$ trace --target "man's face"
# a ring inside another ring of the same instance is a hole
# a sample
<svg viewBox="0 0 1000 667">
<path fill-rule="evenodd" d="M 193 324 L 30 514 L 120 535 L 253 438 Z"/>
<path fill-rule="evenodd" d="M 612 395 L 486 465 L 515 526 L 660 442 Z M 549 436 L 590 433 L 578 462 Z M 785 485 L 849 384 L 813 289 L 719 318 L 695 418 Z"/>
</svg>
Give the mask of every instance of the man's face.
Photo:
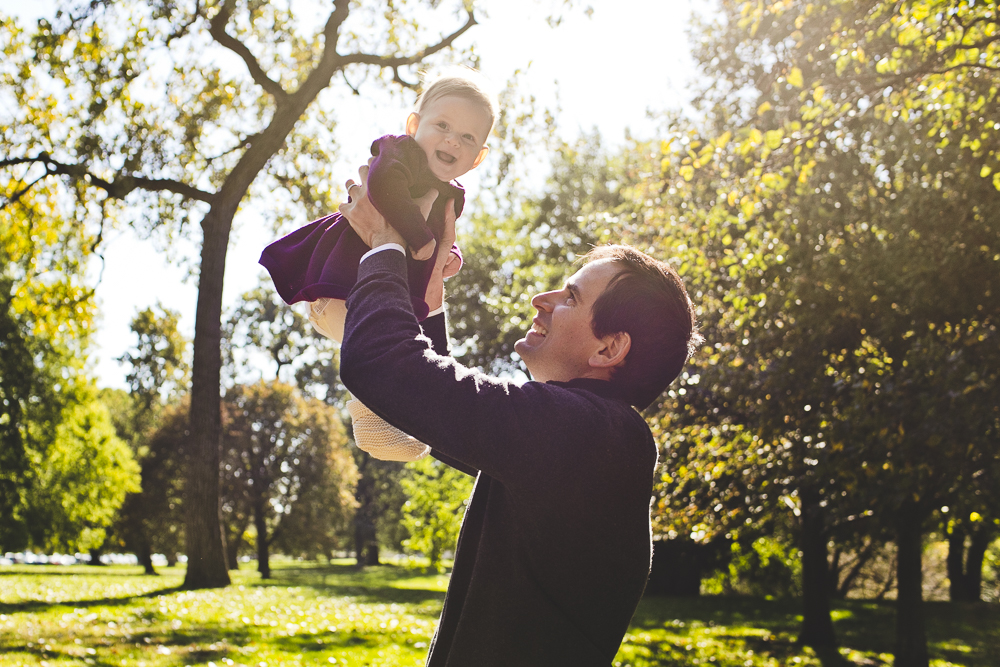
<svg viewBox="0 0 1000 667">
<path fill-rule="evenodd" d="M 448 182 L 466 173 L 479 164 L 486 151 L 484 145 L 492 125 L 489 113 L 480 104 L 464 98 L 455 96 L 444 96 L 425 105 L 419 114 L 411 114 L 407 122 L 407 133 L 413 137 L 425 152 L 431 172 L 440 180 Z"/>
<path fill-rule="evenodd" d="M 536 295 L 531 302 L 538 312 L 526 336 L 515 344 L 515 351 L 521 356 L 534 380 L 542 382 L 553 380 L 565 382 L 577 378 L 604 376 L 590 365 L 591 358 L 604 347 L 604 342 L 594 336 L 591 326 L 593 304 L 618 272 L 613 260 L 599 260 L 586 265 L 569 279 L 563 289 Z"/>
</svg>

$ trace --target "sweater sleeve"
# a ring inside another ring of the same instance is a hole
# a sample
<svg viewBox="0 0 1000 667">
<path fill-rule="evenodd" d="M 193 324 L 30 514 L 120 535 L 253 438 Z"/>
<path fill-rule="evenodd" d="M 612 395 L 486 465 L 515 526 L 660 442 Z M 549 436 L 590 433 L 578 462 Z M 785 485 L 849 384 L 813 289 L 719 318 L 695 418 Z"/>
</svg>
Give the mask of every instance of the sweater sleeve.
<svg viewBox="0 0 1000 667">
<path fill-rule="evenodd" d="M 420 322 L 420 326 L 425 336 L 431 341 L 432 347 L 435 353 L 442 356 L 449 356 L 451 352 L 451 346 L 447 331 L 447 323 L 445 311 L 429 317 Z"/>
<path fill-rule="evenodd" d="M 393 137 L 384 137 L 373 144 L 374 160 L 370 167 L 368 179 L 368 192 L 372 203 L 383 216 L 400 234 L 411 249 L 418 249 L 435 239 L 424 217 L 410 195 L 410 188 L 416 182 L 415 165 L 410 164 L 408 157 L 398 144 L 392 141 Z"/>
<path fill-rule="evenodd" d="M 450 357 L 437 355 L 421 335 L 408 296 L 405 259 L 398 253 L 380 253 L 360 264 L 357 282 L 349 298 L 345 335 L 341 352 L 341 378 L 353 394 L 386 421 L 430 446 L 435 453 L 508 483 L 549 484 L 553 475 L 570 476 L 584 456 L 567 456 L 566 442 L 582 452 L 589 447 L 603 448 L 593 455 L 607 457 L 607 433 L 623 428 L 625 411 L 587 392 L 576 392 L 535 382 L 518 385 L 463 366 Z"/>
</svg>

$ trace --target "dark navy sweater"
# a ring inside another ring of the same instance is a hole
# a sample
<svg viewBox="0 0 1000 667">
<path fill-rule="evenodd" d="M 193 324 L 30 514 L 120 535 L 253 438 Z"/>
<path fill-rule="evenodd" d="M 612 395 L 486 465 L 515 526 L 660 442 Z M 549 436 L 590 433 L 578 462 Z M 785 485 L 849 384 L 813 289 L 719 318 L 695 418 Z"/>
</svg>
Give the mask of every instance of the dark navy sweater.
<svg viewBox="0 0 1000 667">
<path fill-rule="evenodd" d="M 518 385 L 462 366 L 450 357 L 437 354 L 417 323 L 408 294 L 405 257 L 389 249 L 363 261 L 350 297 L 341 356 L 341 378 L 353 394 L 385 420 L 431 446 L 435 455 L 466 471 L 479 471 L 460 535 L 452 577 L 427 664 L 432 667 L 601 666 L 611 665 L 647 581 L 651 552 L 649 509 L 657 450 L 644 418 L 605 381 L 591 379 Z M 425 322 L 431 331 L 440 324 L 437 317 Z"/>
</svg>

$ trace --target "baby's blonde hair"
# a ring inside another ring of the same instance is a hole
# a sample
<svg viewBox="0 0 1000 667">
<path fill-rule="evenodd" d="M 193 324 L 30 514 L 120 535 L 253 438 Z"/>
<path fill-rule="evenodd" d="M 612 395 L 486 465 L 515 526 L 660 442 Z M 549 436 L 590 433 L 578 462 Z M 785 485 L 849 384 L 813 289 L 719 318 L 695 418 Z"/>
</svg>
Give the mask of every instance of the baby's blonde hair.
<svg viewBox="0 0 1000 667">
<path fill-rule="evenodd" d="M 421 113 L 424 107 L 441 98 L 448 96 L 454 96 L 466 99 L 481 105 L 489 114 L 491 123 L 491 132 L 498 114 L 498 100 L 491 83 L 486 77 L 476 70 L 466 67 L 452 67 L 432 78 L 425 79 L 425 87 L 417 101 L 416 112 Z"/>
</svg>

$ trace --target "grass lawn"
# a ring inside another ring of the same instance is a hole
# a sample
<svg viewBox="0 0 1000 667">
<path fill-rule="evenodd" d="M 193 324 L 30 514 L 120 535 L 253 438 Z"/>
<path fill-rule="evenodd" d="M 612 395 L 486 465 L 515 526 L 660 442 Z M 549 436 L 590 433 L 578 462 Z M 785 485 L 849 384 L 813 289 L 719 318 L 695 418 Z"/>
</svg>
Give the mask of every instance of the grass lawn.
<svg viewBox="0 0 1000 667">
<path fill-rule="evenodd" d="M 18 566 L 0 568 L 0 665 L 126 665 L 140 667 L 243 665 L 257 667 L 276 665 L 401 666 L 423 665 L 447 584 L 447 578 L 400 566 L 384 566 L 357 572 L 348 560 L 322 565 L 276 561 L 273 580 L 263 582 L 251 568 L 233 573 L 234 585 L 223 590 L 181 591 L 182 569 L 162 569 L 163 577 L 144 576 L 138 567 Z M 891 605 L 850 601 L 836 606 L 836 629 L 844 647 L 838 656 L 820 657 L 794 644 L 798 609 L 794 601 L 707 597 L 696 599 L 650 598 L 643 601 L 614 664 L 624 667 L 659 667 L 701 664 L 730 667 L 891 665 L 893 614 Z M 932 665 L 1000 666 L 1000 606 L 928 603 Z"/>
</svg>

